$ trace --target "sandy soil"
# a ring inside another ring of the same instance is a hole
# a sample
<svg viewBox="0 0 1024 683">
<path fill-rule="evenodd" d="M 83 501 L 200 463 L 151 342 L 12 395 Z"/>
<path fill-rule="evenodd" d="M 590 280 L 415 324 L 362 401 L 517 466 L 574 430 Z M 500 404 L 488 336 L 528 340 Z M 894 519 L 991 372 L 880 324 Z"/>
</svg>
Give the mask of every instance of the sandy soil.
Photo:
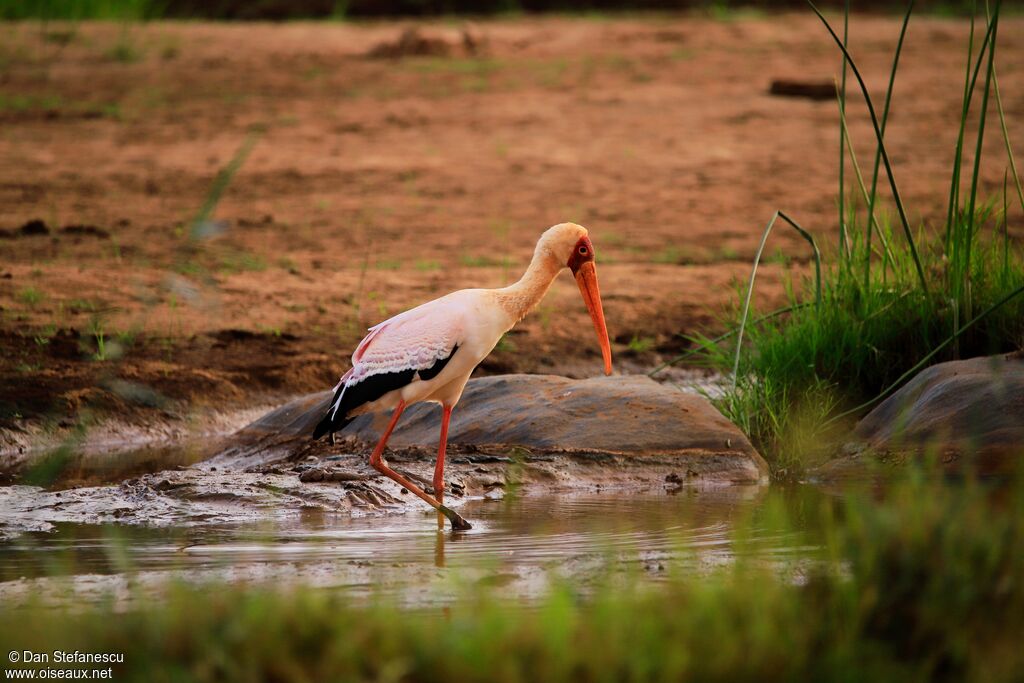
<svg viewBox="0 0 1024 683">
<path fill-rule="evenodd" d="M 542 228 L 569 219 L 590 226 L 599 253 L 602 291 L 620 370 L 647 367 L 686 345 L 678 335 L 719 330 L 766 221 L 777 207 L 787 211 L 827 243 L 834 238 L 838 132 L 836 103 L 769 96 L 771 79 L 830 80 L 840 64 L 823 28 L 804 14 L 727 22 L 679 16 L 613 20 L 521 19 L 477 24 L 475 55 L 465 52 L 456 23 L 425 27 L 455 45 L 448 55 L 382 59 L 366 53 L 398 37 L 398 24 L 201 25 L 0 25 L 0 406 L 1 427 L 22 427 L 43 415 L 70 426 L 89 408 L 143 416 L 159 409 L 178 420 L 211 407 L 237 406 L 332 385 L 365 326 L 456 287 L 503 285 L 519 275 Z M 956 130 L 967 23 L 918 17 L 907 40 L 888 137 L 901 188 L 915 222 L 940 215 Z M 597 373 L 600 363 L 586 313 L 567 277 L 479 371 L 552 371 L 576 376 Z M 881 94 L 899 25 L 894 19 L 857 17 L 852 42 L 871 87 Z M 216 229 L 192 240 L 190 226 L 222 169 L 252 131 L 259 138 L 215 210 Z M 1004 67 L 1000 77 L 1011 137 L 1024 141 L 1024 71 Z M 986 150 L 985 193 L 1003 186 L 1002 143 L 993 126 Z M 870 131 L 864 107 L 851 106 L 850 125 L 863 160 L 869 158 Z M 764 306 L 781 302 L 783 265 L 771 263 L 759 292 Z M 800 273 L 807 249 L 782 232 L 774 240 Z M 1024 43 L 1007 39 L 1000 46 L 1000 64 L 1024 60 Z M 999 29 L 1005 36 L 1022 35 L 1024 20 L 1009 17 Z M 1010 231 L 1024 234 L 1019 217 Z"/>
</svg>

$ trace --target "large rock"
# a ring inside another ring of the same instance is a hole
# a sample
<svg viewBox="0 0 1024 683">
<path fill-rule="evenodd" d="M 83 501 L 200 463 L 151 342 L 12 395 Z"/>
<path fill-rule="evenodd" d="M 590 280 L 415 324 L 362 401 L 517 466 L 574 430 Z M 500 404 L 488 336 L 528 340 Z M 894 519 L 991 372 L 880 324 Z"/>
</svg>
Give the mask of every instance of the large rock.
<svg viewBox="0 0 1024 683">
<path fill-rule="evenodd" d="M 844 447 L 844 455 L 826 464 L 818 471 L 824 477 L 839 477 L 863 473 L 879 462 L 897 463 L 926 454 L 933 454 L 952 469 L 969 464 L 980 474 L 1007 472 L 1024 453 L 1024 353 L 1013 354 L 942 363 L 923 370 L 907 384 L 877 407 L 858 423 L 849 442 Z"/>
<path fill-rule="evenodd" d="M 450 452 L 505 453 L 516 447 L 525 457 L 561 454 L 591 461 L 604 457 L 635 459 L 638 466 L 647 458 L 673 462 L 682 472 L 705 481 L 756 482 L 766 479 L 768 467 L 743 434 L 702 397 L 659 384 L 644 376 L 622 376 L 574 380 L 556 376 L 512 375 L 472 379 L 452 417 L 449 435 Z M 214 465 L 235 468 L 249 468 L 317 453 L 309 438 L 314 426 L 327 409 L 331 393 L 325 392 L 300 398 L 264 416 L 235 435 L 233 447 L 210 462 Z M 407 409 L 388 445 L 396 449 L 436 449 L 440 422 L 440 407 L 433 404 L 417 404 Z M 355 420 L 339 435 L 365 446 L 380 438 L 381 421 L 368 414 Z"/>
</svg>

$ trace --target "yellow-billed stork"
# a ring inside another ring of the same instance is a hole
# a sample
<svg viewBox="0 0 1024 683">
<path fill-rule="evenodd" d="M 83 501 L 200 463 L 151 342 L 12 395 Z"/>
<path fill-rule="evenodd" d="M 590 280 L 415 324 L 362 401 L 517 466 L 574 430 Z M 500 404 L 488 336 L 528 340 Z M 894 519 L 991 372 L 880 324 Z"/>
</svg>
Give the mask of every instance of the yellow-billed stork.
<svg viewBox="0 0 1024 683">
<path fill-rule="evenodd" d="M 602 353 L 605 373 L 611 375 L 611 352 L 596 273 L 594 248 L 586 229 L 570 222 L 548 228 L 538 241 L 530 264 L 520 281 L 500 289 L 463 289 L 423 304 L 372 327 L 352 355 L 352 366 L 340 379 L 327 412 L 314 430 L 314 439 L 340 430 L 358 415 L 393 409 L 391 419 L 370 458 L 370 465 L 428 503 L 448 518 L 454 529 L 468 529 L 472 526 L 443 503 L 445 454 L 450 417 L 474 368 L 490 353 L 502 336 L 540 302 L 561 270 L 567 267 L 574 275 L 594 325 Z M 383 457 L 385 446 L 406 405 L 423 401 L 438 402 L 442 407 L 439 448 L 433 479 L 435 498 L 389 467 Z"/>
</svg>

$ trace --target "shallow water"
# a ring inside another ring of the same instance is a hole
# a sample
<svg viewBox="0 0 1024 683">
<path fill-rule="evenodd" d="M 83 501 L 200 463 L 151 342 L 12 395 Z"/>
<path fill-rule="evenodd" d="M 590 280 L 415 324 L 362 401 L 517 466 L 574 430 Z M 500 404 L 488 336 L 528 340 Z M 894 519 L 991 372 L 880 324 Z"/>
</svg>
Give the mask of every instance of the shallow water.
<svg viewBox="0 0 1024 683">
<path fill-rule="evenodd" d="M 809 486 L 786 488 L 738 487 L 668 491 L 509 497 L 503 500 L 471 499 L 459 509 L 475 526 L 469 533 L 439 532 L 433 512 L 355 517 L 312 512 L 289 526 L 218 526 L 183 529 L 159 529 L 121 526 L 59 525 L 55 532 L 28 534 L 0 546 L 0 597 L 16 593 L 26 597 L 54 582 L 52 577 L 66 577 L 65 585 L 82 598 L 120 588 L 129 574 L 135 583 L 158 585 L 170 578 L 304 584 L 393 593 L 422 602 L 426 587 L 434 597 L 448 595 L 452 579 L 498 585 L 525 596 L 543 589 L 553 575 L 584 581 L 612 570 L 638 571 L 654 580 L 672 570 L 700 574 L 733 560 L 737 554 L 787 566 L 813 554 L 812 533 L 772 531 L 769 510 L 781 504 L 791 511 L 822 501 L 826 495 Z M 741 544 L 736 540 L 738 528 L 743 530 Z"/>
</svg>

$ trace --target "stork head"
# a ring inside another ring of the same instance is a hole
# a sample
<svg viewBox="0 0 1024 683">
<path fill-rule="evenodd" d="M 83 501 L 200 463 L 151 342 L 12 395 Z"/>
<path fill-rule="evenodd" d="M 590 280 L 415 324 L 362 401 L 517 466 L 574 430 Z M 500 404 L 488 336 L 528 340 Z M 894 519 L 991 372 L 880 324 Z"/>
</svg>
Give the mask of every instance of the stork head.
<svg viewBox="0 0 1024 683">
<path fill-rule="evenodd" d="M 576 280 L 596 331 L 603 358 L 605 374 L 610 375 L 612 370 L 611 351 L 596 272 L 594 247 L 585 228 L 573 223 L 562 223 L 548 229 L 542 236 L 537 246 L 537 251 L 542 251 L 561 266 L 569 268 Z"/>
</svg>

